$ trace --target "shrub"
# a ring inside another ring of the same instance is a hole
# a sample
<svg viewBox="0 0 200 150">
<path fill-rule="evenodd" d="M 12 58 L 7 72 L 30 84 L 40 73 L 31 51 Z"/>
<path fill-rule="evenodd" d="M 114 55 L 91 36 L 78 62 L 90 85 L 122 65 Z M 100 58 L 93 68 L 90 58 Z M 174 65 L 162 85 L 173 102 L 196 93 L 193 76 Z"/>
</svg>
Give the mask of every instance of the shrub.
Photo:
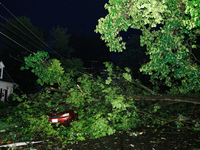
<svg viewBox="0 0 200 150">
<path fill-rule="evenodd" d="M 7 102 L 0 101 L 0 109 L 3 109 L 9 106 Z"/>
</svg>

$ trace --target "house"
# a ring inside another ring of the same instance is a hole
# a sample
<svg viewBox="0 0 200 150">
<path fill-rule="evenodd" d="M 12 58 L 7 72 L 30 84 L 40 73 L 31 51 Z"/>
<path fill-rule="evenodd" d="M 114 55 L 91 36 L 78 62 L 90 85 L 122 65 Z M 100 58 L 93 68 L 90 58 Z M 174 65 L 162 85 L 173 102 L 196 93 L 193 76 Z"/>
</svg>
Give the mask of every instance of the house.
<svg viewBox="0 0 200 150">
<path fill-rule="evenodd" d="M 6 102 L 8 100 L 8 96 L 13 92 L 13 87 L 15 83 L 14 83 L 9 75 L 4 68 L 5 68 L 5 67 L 2 61 L 0 63 L 0 100 L 4 102 Z"/>
</svg>

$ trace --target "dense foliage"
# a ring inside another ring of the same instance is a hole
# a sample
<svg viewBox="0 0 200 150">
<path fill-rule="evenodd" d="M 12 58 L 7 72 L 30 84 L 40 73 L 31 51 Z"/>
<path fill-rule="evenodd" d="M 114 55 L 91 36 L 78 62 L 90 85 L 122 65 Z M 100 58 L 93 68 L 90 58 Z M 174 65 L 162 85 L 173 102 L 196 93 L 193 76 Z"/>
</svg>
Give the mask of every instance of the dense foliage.
<svg viewBox="0 0 200 150">
<path fill-rule="evenodd" d="M 91 75 L 84 74 L 80 76 L 78 67 L 74 70 L 66 69 L 62 67 L 60 61 L 56 59 L 50 59 L 48 53 L 40 51 L 25 58 L 25 65 L 21 68 L 24 70 L 30 69 L 37 77 L 37 83 L 42 86 L 47 85 L 40 92 L 33 94 L 30 98 L 25 95 L 21 97 L 14 95 L 13 100 L 24 101 L 12 110 L 11 110 L 7 121 L 17 121 L 22 123 L 19 129 L 12 132 L 18 132 L 28 140 L 35 140 L 38 135 L 49 141 L 49 145 L 53 145 L 62 148 L 70 140 L 84 140 L 87 138 L 99 138 L 104 136 L 113 134 L 118 130 L 125 130 L 142 125 L 148 126 L 156 124 L 160 126 L 169 122 L 175 122 L 178 128 L 189 122 L 193 123 L 192 130 L 200 130 L 198 119 L 190 118 L 187 116 L 190 112 L 190 108 L 195 104 L 200 103 L 197 99 L 181 97 L 176 98 L 163 95 L 156 95 L 159 88 L 157 84 L 153 90 L 145 86 L 138 80 L 133 77 L 130 69 L 126 68 L 123 70 L 109 62 L 104 63 L 107 70 L 107 76 L 105 80 L 98 76 L 95 78 Z M 174 0 L 160 1 L 154 0 L 150 1 L 138 0 L 111 0 L 104 6 L 110 12 L 106 17 L 100 19 L 96 31 L 102 34 L 102 39 L 106 41 L 111 51 L 122 51 L 125 47 L 125 43 L 120 41 L 123 39 L 118 35 L 121 30 L 127 31 L 129 27 L 142 30 L 141 45 L 147 45 L 147 52 L 150 56 L 150 61 L 142 66 L 140 70 L 147 74 L 151 75 L 151 80 L 153 84 L 158 83 L 156 79 L 165 80 L 165 84 L 170 87 L 169 94 L 175 95 L 184 94 L 191 94 L 192 91 L 198 96 L 197 92 L 200 90 L 199 75 L 199 67 L 195 62 L 195 57 L 192 52 L 197 34 L 199 34 L 199 16 L 198 12 L 199 2 L 195 1 L 181 0 Z M 79 120 L 72 123 L 70 127 L 61 127 L 55 130 L 47 120 L 46 115 L 54 105 L 64 101 L 70 107 L 78 107 Z M 158 24 L 163 24 L 163 27 L 156 31 L 152 29 Z M 171 117 L 174 112 L 178 118 L 172 119 Z"/>
<path fill-rule="evenodd" d="M 200 89 L 199 78 L 199 66 L 195 63 L 198 61 L 192 51 L 197 48 L 196 41 L 197 36 L 199 36 L 200 32 L 199 28 L 200 24 L 199 1 L 179 0 L 158 0 L 147 1 L 141 0 L 110 0 L 108 5 L 107 3 L 105 7 L 110 13 L 104 18 L 99 19 L 99 23 L 95 31 L 101 33 L 101 39 L 105 41 L 109 47 L 111 51 L 117 51 L 121 52 L 125 47 L 125 43 L 120 35 L 120 31 L 127 31 L 130 26 L 130 28 L 139 29 L 142 31 L 142 36 L 140 36 L 140 42 L 141 46 L 146 45 L 147 52 L 146 54 L 150 55 L 150 61 L 142 66 L 140 70 L 145 74 L 151 75 L 151 82 L 155 85 L 155 90 L 159 90 L 158 80 L 164 80 L 163 83 L 169 87 L 170 87 L 169 94 L 177 95 L 193 93 L 197 94 Z M 162 25 L 159 30 L 155 30 L 158 25 Z"/>
</svg>

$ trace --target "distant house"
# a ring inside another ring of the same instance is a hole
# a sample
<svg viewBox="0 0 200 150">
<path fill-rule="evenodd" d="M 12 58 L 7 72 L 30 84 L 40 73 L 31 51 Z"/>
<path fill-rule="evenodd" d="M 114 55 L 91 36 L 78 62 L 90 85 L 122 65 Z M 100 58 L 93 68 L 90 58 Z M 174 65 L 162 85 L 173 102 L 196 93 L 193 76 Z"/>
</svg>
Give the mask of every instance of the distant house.
<svg viewBox="0 0 200 150">
<path fill-rule="evenodd" d="M 5 67 L 2 61 L 0 63 L 0 99 L 1 101 L 6 102 L 8 100 L 8 96 L 13 92 L 13 88 L 14 84 L 12 80 L 5 70 L 4 67 L 5 69 Z"/>
</svg>

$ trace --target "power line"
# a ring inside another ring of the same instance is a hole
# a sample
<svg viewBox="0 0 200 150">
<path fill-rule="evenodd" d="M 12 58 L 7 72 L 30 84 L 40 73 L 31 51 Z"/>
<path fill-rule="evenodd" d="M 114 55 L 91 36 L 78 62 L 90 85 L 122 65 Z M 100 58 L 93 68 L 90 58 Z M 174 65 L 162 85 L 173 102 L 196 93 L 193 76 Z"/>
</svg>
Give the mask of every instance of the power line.
<svg viewBox="0 0 200 150">
<path fill-rule="evenodd" d="M 4 67 L 5 74 L 6 73 L 13 83 L 16 84 L 9 74 L 7 72 Z M 24 94 L 22 90 L 18 87 L 17 87 L 20 91 L 23 95 Z"/>
<path fill-rule="evenodd" d="M 30 30 L 18 19 L 0 2 L 0 3 L 6 11 L 10 13 L 15 19 L 16 21 L 17 19 L 18 24 L 19 22 L 21 26 L 22 24 L 22 28 L 23 27 L 40 42 L 56 54 L 60 57 L 64 59 L 67 62 L 77 67 L 77 68 L 86 69 L 88 68 L 85 68 L 79 67 L 69 61 L 65 59 L 60 55 L 56 52 L 49 46 L 40 39 Z M 1 32 L 0 33 L 0 34 L 7 38 L 8 39 L 24 49 L 30 53 L 33 54 L 35 53 L 33 52 L 13 39 L 7 35 Z M 30 38 L 30 37 L 14 25 L 7 20 L 5 20 L 13 26 L 19 31 L 25 35 L 26 36 Z M 30 44 L 31 43 L 26 41 L 28 40 L 23 39 L 25 38 L 19 37 L 26 42 Z M 79 73 L 83 74 L 87 74 L 88 75 L 87 73 L 82 73 L 80 70 L 76 69 L 80 72 Z M 16 33 L 12 31 L 13 32 L 11 33 L 16 35 Z M 19 87 L 17 88 L 23 93 Z M 1 18 L 5 19 L 5 18 L 1 16 Z M 12 78 L 10 77 L 13 82 L 14 82 Z"/>
<path fill-rule="evenodd" d="M 18 45 L 32 54 L 36 54 L 30 50 L 17 42 L 13 39 L 1 32 L 0 33 L 1 34 L 8 39 Z M 62 57 L 64 61 L 66 61 L 72 64 L 72 65 L 76 65 L 74 64 L 69 61 L 68 61 Z M 88 73 L 84 73 L 79 70 L 78 69 L 79 73 L 83 74 L 87 74 Z M 81 67 L 80 67 L 76 66 L 78 68 L 85 69 Z M 91 69 L 89 68 L 84 68 L 86 69 Z M 26 40 L 23 41 L 28 42 Z M 55 51 L 54 50 L 54 52 L 55 52 Z"/>
<path fill-rule="evenodd" d="M 3 71 L 5 71 L 5 72 L 9 78 L 10 78 L 13 83 L 15 83 L 13 79 L 11 77 L 7 72 L 4 67 Z"/>
<path fill-rule="evenodd" d="M 18 19 L 5 7 L 2 3 L 0 3 L 6 11 L 10 13 L 17 21 L 19 23 L 28 31 L 38 40 L 44 45 L 52 51 L 61 58 L 65 61 L 73 65 L 78 68 L 83 69 L 89 69 L 91 68 L 86 68 L 80 67 L 73 63 L 65 59 L 59 54 L 55 51 L 48 45 L 45 43 L 40 39 L 30 30 Z M 4 34 L 7 38 L 9 36 L 7 36 Z M 16 40 L 15 43 L 17 43 Z M 25 48 L 26 50 L 28 49 L 26 48 Z M 84 74 L 86 73 L 81 73 Z M 22 30 L 21 32 L 23 32 Z M 11 39 L 10 37 L 9 39 Z M 14 41 L 13 39 L 12 41 Z"/>
<path fill-rule="evenodd" d="M 16 17 L 15 16 L 15 15 L 10 12 L 2 3 L 0 3 L 7 12 L 9 12 L 9 14 L 11 14 L 15 19 L 18 23 L 19 23 L 28 31 L 38 40 L 43 44 L 48 47 L 50 48 L 48 45 L 41 40 L 30 30 Z"/>
<path fill-rule="evenodd" d="M 14 40 L 8 36 L 1 32 L 0 33 L 1 34 L 8 39 L 18 45 L 26 50 L 32 54 L 34 54 L 34 53 L 25 47 Z"/>
<path fill-rule="evenodd" d="M 28 41 L 26 40 L 28 39 L 25 39 L 18 34 L 17 34 L 9 28 L 2 23 L 0 23 L 0 25 L 4 27 L 4 28 L 10 32 L 11 32 L 22 39 L 28 43 L 32 46 L 36 48 L 37 49 L 39 49 L 39 47 L 37 47 L 37 46 L 33 44 Z M 31 38 L 29 37 L 31 36 L 29 36 L 25 33 L 12 23 L 8 20 L 4 18 L 4 17 L 0 15 L 1 18 L 3 19 L 12 26 L 24 35 L 31 40 L 35 40 Z M 37 41 L 36 43 L 38 43 Z"/>
</svg>

